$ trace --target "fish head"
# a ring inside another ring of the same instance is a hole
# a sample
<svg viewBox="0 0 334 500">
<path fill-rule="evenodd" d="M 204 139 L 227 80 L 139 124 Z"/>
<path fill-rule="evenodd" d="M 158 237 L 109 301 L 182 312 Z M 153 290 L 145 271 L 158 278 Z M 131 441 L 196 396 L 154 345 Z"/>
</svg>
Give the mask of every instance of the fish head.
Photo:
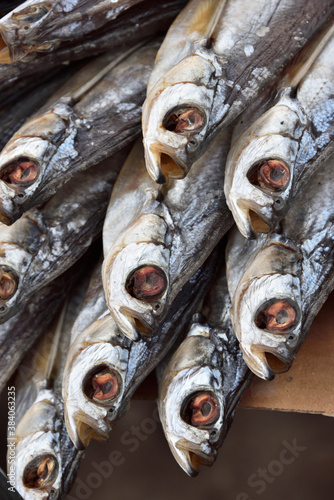
<svg viewBox="0 0 334 500">
<path fill-rule="evenodd" d="M 18 61 L 33 50 L 44 51 L 49 49 L 57 44 L 58 42 L 36 43 L 36 38 L 38 40 L 42 25 L 49 15 L 52 8 L 52 2 L 48 2 L 35 0 L 28 0 L 2 18 L 0 24 L 0 64 L 6 64 Z"/>
<path fill-rule="evenodd" d="M 37 401 L 33 404 L 21 420 L 16 431 L 16 446 L 13 458 L 10 447 L 7 453 L 8 474 L 10 472 L 15 460 L 15 487 L 22 497 L 28 500 L 55 500 L 59 498 L 62 485 L 63 458 L 60 447 L 60 429 L 59 425 L 61 418 L 52 400 L 49 396 L 50 391 L 44 390 Z"/>
<path fill-rule="evenodd" d="M 277 274 L 274 269 L 272 274 L 263 274 L 256 277 L 250 277 L 238 286 L 232 302 L 231 317 L 236 335 L 246 363 L 252 372 L 261 378 L 271 380 L 276 373 L 287 371 L 290 367 L 296 353 L 302 342 L 302 332 L 301 325 L 302 317 L 301 294 L 300 278 L 293 274 Z"/>
<path fill-rule="evenodd" d="M 221 371 L 215 367 L 213 360 L 217 354 L 215 345 L 211 342 L 209 328 L 198 324 L 194 324 L 186 339 L 171 359 L 163 375 L 160 385 L 158 405 L 160 417 L 169 446 L 175 458 L 184 471 L 190 476 L 194 476 L 198 474 L 201 465 L 211 466 L 215 461 L 218 449 L 221 444 L 223 437 L 225 409 L 225 398 L 222 390 L 223 384 Z"/>
<path fill-rule="evenodd" d="M 297 153 L 298 143 L 293 136 L 300 122 L 298 114 L 287 106 L 282 104 L 278 104 L 269 110 L 238 138 L 231 148 L 226 164 L 225 187 L 225 193 L 228 205 L 232 212 L 239 230 L 245 238 L 253 238 L 259 233 L 268 233 L 285 214 L 289 200 L 293 183 L 294 163 Z"/>
<path fill-rule="evenodd" d="M 142 336 L 151 336 L 170 303 L 169 282 L 169 249 L 167 245 L 168 229 L 164 220 L 159 216 L 152 214 L 144 214 L 132 224 L 121 238 L 117 240 L 110 250 L 104 261 L 102 273 L 107 305 L 110 310 L 119 329 L 131 340 L 137 340 Z"/>
<path fill-rule="evenodd" d="M 120 416 L 120 411 L 125 382 L 125 377 L 127 369 L 128 351 L 124 345 L 125 338 L 121 335 L 110 314 L 106 315 L 94 322 L 79 335 L 71 346 L 68 355 L 64 372 L 63 385 L 63 392 L 66 426 L 70 437 L 77 449 L 83 449 L 87 447 L 91 439 L 102 440 L 107 439 L 111 428 L 111 422 Z"/>
<path fill-rule="evenodd" d="M 213 77 L 216 71 L 214 64 L 200 55 L 195 54 L 185 58 L 167 72 L 167 74 L 156 83 L 149 93 L 143 106 L 143 116 L 142 121 L 146 167 L 150 176 L 157 182 L 163 184 L 168 179 L 180 179 L 186 176 L 204 141 L 207 133 L 214 92 Z"/>
<path fill-rule="evenodd" d="M 39 247 L 42 236 L 35 221 L 28 217 L 23 217 L 17 221 L 15 225 L 9 228 L 2 224 L 1 231 L 0 256 L 0 318 L 4 320 L 12 315 L 12 312 L 16 307 L 25 291 L 26 284 L 25 279 L 28 270 Z"/>
<path fill-rule="evenodd" d="M 0 153 L 0 221 L 6 224 L 12 224 L 28 209 L 35 205 L 29 201 L 35 196 L 43 181 L 44 176 L 52 158 L 55 154 L 65 135 L 69 119 L 70 109 L 65 103 L 60 103 L 48 112 L 30 120 L 20 128 Z"/>
</svg>

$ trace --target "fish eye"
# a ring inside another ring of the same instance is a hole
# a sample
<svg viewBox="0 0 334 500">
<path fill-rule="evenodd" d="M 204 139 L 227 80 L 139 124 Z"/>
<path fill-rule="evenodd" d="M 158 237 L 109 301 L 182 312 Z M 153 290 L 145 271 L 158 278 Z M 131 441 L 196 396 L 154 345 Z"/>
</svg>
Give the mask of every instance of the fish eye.
<svg viewBox="0 0 334 500">
<path fill-rule="evenodd" d="M 18 285 L 18 278 L 16 274 L 11 270 L 4 268 L 0 268 L 0 298 L 3 300 L 8 300 L 13 297 L 16 292 Z"/>
<path fill-rule="evenodd" d="M 219 407 L 218 400 L 212 393 L 203 391 L 195 394 L 189 399 L 184 408 L 181 415 L 184 421 L 189 424 L 196 427 L 206 427 L 214 423 L 218 420 L 220 412 Z"/>
<path fill-rule="evenodd" d="M 51 486 L 57 478 L 59 467 L 57 459 L 51 454 L 45 454 L 47 455 L 42 455 L 35 458 L 31 461 L 28 464 L 25 468 L 23 475 L 23 482 L 24 486 L 30 489 L 45 489 Z"/>
<path fill-rule="evenodd" d="M 261 308 L 257 314 L 255 319 L 255 323 L 258 328 L 266 330 L 270 332 L 277 333 L 284 332 L 294 327 L 297 321 L 297 306 L 293 304 L 287 298 L 270 302 Z"/>
<path fill-rule="evenodd" d="M 146 302 L 154 301 L 162 296 L 166 290 L 167 286 L 167 279 L 165 273 L 158 267 L 150 265 L 140 267 L 130 274 L 126 283 L 126 290 L 131 296 Z"/>
<path fill-rule="evenodd" d="M 202 128 L 205 122 L 204 114 L 196 107 L 186 108 L 180 108 L 167 113 L 163 121 L 163 126 L 166 130 L 177 133 L 182 134 L 180 133 L 191 132 L 196 131 Z"/>
<path fill-rule="evenodd" d="M 283 162 L 279 160 L 274 159 L 272 160 L 267 160 L 259 162 L 252 166 L 247 176 L 250 183 L 261 188 L 268 188 L 274 191 L 280 191 L 284 190 L 287 186 L 289 182 L 290 178 L 290 171 L 288 166 Z"/>
<path fill-rule="evenodd" d="M 22 186 L 26 187 L 32 184 L 36 181 L 39 171 L 38 167 L 36 163 L 27 158 L 20 158 L 12 162 L 6 166 L 3 170 L 1 174 L 1 179 L 8 184 L 13 184 Z"/>
<path fill-rule="evenodd" d="M 48 13 L 50 9 L 50 4 L 39 4 L 37 5 L 33 5 L 26 8 L 18 12 L 14 12 L 12 15 L 13 18 L 19 21 L 33 23 L 38 21 Z"/>
<path fill-rule="evenodd" d="M 114 370 L 105 365 L 102 365 L 95 368 L 86 378 L 84 385 L 84 394 L 91 400 L 98 403 L 108 403 L 120 393 L 121 387 L 120 375 Z"/>
</svg>

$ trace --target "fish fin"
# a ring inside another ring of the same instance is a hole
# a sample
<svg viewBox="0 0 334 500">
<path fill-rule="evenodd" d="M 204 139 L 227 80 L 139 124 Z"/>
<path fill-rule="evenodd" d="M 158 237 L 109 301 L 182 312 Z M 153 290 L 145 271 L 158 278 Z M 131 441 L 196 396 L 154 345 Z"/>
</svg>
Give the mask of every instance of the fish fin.
<svg viewBox="0 0 334 500">
<path fill-rule="evenodd" d="M 293 88 L 299 85 L 302 80 L 307 74 L 321 52 L 334 34 L 334 24 L 331 25 L 311 39 L 298 53 L 290 62 L 284 72 L 284 76 L 279 85 L 278 92 L 284 88 L 289 87 Z"/>
<path fill-rule="evenodd" d="M 54 331 L 47 334 L 51 338 L 51 342 L 49 345 L 48 357 L 47 362 L 45 366 L 45 379 L 50 380 L 55 364 L 57 356 L 60 341 L 63 328 L 65 315 L 68 303 L 68 300 L 66 300 L 58 316 L 54 325 Z M 52 338 L 51 333 L 53 333 Z"/>
</svg>

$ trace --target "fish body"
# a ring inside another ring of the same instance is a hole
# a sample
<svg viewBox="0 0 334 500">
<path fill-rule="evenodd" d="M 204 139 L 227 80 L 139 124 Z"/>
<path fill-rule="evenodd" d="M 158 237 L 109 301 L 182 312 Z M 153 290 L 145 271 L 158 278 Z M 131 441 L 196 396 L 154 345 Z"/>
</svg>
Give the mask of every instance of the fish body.
<svg viewBox="0 0 334 500">
<path fill-rule="evenodd" d="M 182 177 L 186 175 L 194 161 L 202 155 L 221 129 L 231 123 L 280 73 L 285 66 L 333 13 L 334 7 L 330 1 L 319 3 L 284 0 L 272 2 L 257 0 L 250 2 L 243 0 L 232 0 L 217 5 L 219 16 L 212 15 L 212 9 L 208 9 L 208 22 L 212 29 L 208 32 L 204 22 L 202 32 L 197 33 L 197 22 L 192 25 L 194 43 L 187 55 L 184 51 L 185 45 L 181 43 L 180 54 L 184 57 L 168 70 L 169 60 L 178 60 L 175 55 L 171 57 L 167 52 L 168 34 L 165 40 L 164 52 L 167 58 L 165 65 L 159 60 L 156 75 L 160 77 L 150 89 L 143 107 L 143 132 L 147 169 L 152 178 L 159 183 L 164 183 L 168 177 Z M 166 171 L 165 165 L 161 160 L 161 155 L 168 155 L 168 163 L 174 167 L 172 172 Z M 199 2 L 195 0 L 184 9 L 190 9 Z M 159 68 L 167 70 L 161 77 Z M 202 2 L 202 7 L 215 2 Z M 225 6 L 220 13 L 221 4 Z"/>
<path fill-rule="evenodd" d="M 124 336 L 117 326 L 107 307 L 100 317 L 75 337 L 70 349 L 64 373 L 64 385 L 63 392 L 65 404 L 65 415 L 69 434 L 75 445 L 80 449 L 87 447 L 91 439 L 106 440 L 113 423 L 122 416 L 128 407 L 131 396 L 146 377 L 157 365 L 176 341 L 202 299 L 215 271 L 219 251 L 215 252 L 182 289 L 169 309 L 164 321 L 159 324 L 152 337 L 143 337 L 135 342 Z M 102 284 L 98 296 L 103 293 Z"/>
<path fill-rule="evenodd" d="M 334 287 L 333 272 L 334 257 L 333 232 L 333 175 L 332 170 L 333 160 L 329 159 L 311 179 L 307 188 L 286 217 L 281 221 L 280 234 L 261 235 L 257 240 L 245 240 L 237 230 L 232 233 L 227 252 L 227 274 L 232 302 L 231 316 L 244 358 L 250 369 L 261 378 L 270 379 L 278 372 L 288 370 L 303 341 L 312 321 Z"/>
<path fill-rule="evenodd" d="M 160 379 L 158 405 L 160 418 L 168 443 L 175 458 L 188 475 L 193 476 L 197 475 L 201 465 L 211 466 L 216 458 L 219 449 L 232 423 L 236 406 L 251 376 L 244 361 L 232 328 L 229 312 L 231 304 L 227 288 L 224 265 L 220 270 L 208 293 L 203 305 L 201 315 L 202 320 L 198 322 L 196 316 L 188 331 L 187 337 L 172 356 Z"/>
<path fill-rule="evenodd" d="M 0 315 L 3 322 L 16 313 L 23 305 L 27 303 L 34 292 L 54 279 L 67 269 L 79 259 L 98 235 L 102 227 L 103 220 L 113 184 L 117 176 L 118 170 L 124 159 L 124 151 L 119 153 L 93 169 L 88 170 L 79 174 L 44 205 L 28 212 L 10 227 L 2 225 L 0 230 L 1 250 L 0 264 L 2 276 L 1 289 L 1 308 Z"/>
<path fill-rule="evenodd" d="M 182 287 L 197 270 L 232 224 L 231 214 L 227 208 L 222 191 L 224 172 L 224 163 L 229 145 L 229 133 L 219 137 L 208 153 L 195 166 L 189 178 L 177 181 L 172 181 L 162 189 L 147 176 L 141 145 L 137 143 L 123 167 L 111 198 L 104 226 L 104 249 L 103 278 L 107 304 L 120 330 L 130 338 L 134 340 L 139 338 L 140 333 L 151 334 L 164 317 L 169 307 Z"/>
<path fill-rule="evenodd" d="M 334 47 L 333 26 L 329 31 L 330 36 L 320 53 L 296 87 L 288 86 L 283 89 L 276 103 L 252 124 L 233 144 L 227 160 L 225 187 L 226 197 L 240 231 L 246 237 L 253 237 L 258 233 L 274 230 L 275 226 L 285 215 L 303 191 L 312 175 L 333 152 L 334 120 L 333 104 L 334 56 Z"/>
<path fill-rule="evenodd" d="M 31 208 L 46 202 L 60 187 L 76 174 L 98 163 L 107 157 L 117 152 L 135 139 L 140 132 L 141 106 L 144 99 L 148 78 L 159 42 L 152 41 L 131 54 L 131 50 L 101 56 L 83 68 L 49 99 L 48 103 L 16 132 L 0 154 L 0 208 L 3 223 L 10 224 L 17 220 L 23 213 Z"/>
</svg>

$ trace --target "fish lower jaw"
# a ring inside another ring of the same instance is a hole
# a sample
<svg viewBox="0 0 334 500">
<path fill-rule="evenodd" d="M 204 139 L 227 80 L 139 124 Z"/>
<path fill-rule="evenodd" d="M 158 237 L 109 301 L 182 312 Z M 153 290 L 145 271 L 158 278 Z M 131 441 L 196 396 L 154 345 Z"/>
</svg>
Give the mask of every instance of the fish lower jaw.
<svg viewBox="0 0 334 500">
<path fill-rule="evenodd" d="M 216 458 L 216 454 L 214 453 L 211 455 L 203 452 L 197 444 L 191 443 L 184 439 L 183 439 L 176 442 L 175 445 L 176 448 L 183 453 L 185 463 L 183 464 L 179 462 L 179 464 L 185 471 L 190 477 L 194 477 L 198 475 L 202 466 L 210 467 L 214 463 Z"/>
</svg>

